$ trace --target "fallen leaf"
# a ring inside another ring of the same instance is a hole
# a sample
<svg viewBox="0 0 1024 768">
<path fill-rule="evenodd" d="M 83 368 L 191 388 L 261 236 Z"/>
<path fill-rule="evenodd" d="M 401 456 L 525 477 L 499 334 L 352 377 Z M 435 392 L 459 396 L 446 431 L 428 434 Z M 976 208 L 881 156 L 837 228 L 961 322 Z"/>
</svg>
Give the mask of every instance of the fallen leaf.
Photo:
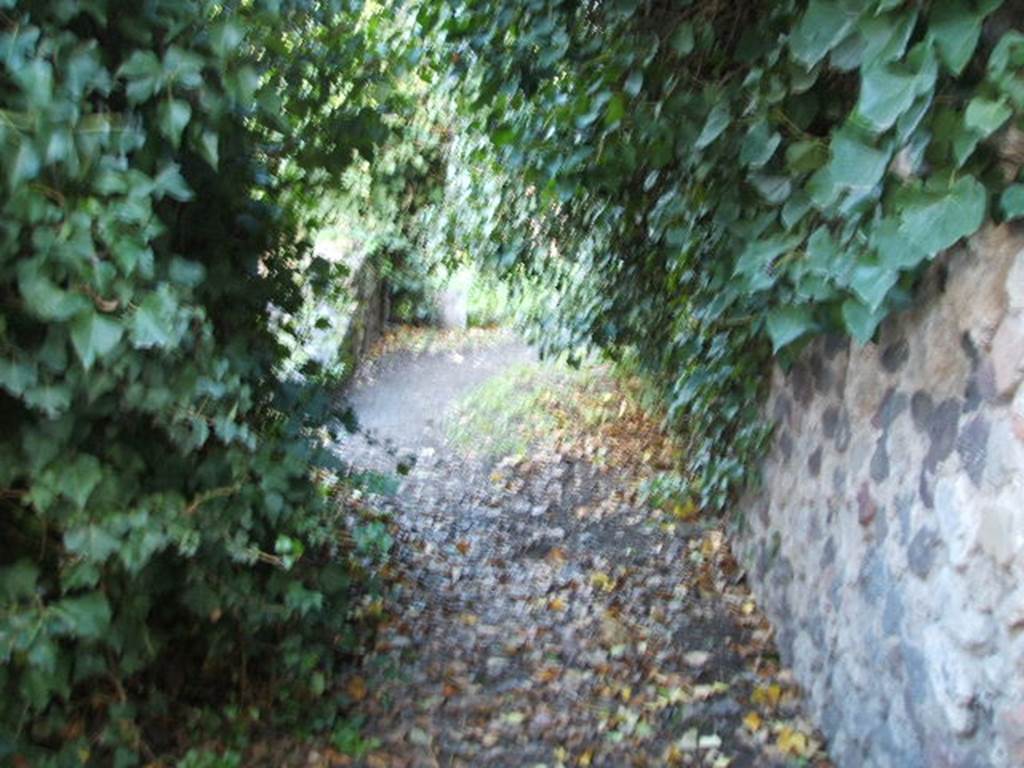
<svg viewBox="0 0 1024 768">
<path fill-rule="evenodd" d="M 683 655 L 683 661 L 689 666 L 699 668 L 705 666 L 712 656 L 708 651 L 696 650 L 694 651 L 689 651 Z"/>
<path fill-rule="evenodd" d="M 809 743 L 807 736 L 801 732 L 789 726 L 784 726 L 777 735 L 776 742 L 776 746 L 785 754 L 797 757 L 808 757 Z"/>
<path fill-rule="evenodd" d="M 431 736 L 425 731 L 418 727 L 414 727 L 409 730 L 408 738 L 409 742 L 418 746 L 425 747 L 429 746 L 431 744 L 432 740 Z"/>
<path fill-rule="evenodd" d="M 681 738 L 676 741 L 676 745 L 679 750 L 686 752 L 694 751 L 698 748 L 699 732 L 696 728 L 691 728 L 683 734 Z"/>
<path fill-rule="evenodd" d="M 743 724 L 752 732 L 757 732 L 763 726 L 763 719 L 757 712 L 751 711 L 743 718 Z"/>
<path fill-rule="evenodd" d="M 711 684 L 707 684 L 697 685 L 693 687 L 693 697 L 698 700 L 704 700 L 728 691 L 730 686 L 723 682 L 719 681 Z"/>
<path fill-rule="evenodd" d="M 717 749 L 721 747 L 722 741 L 720 737 L 716 734 L 709 734 L 705 735 L 701 735 L 698 740 L 698 749 L 705 750 Z"/>
<path fill-rule="evenodd" d="M 782 689 L 780 685 L 776 683 L 770 683 L 772 684 L 756 686 L 751 696 L 751 701 L 753 704 L 760 705 L 773 709 L 778 705 L 782 695 Z"/>
<path fill-rule="evenodd" d="M 566 562 L 567 556 L 564 549 L 556 546 L 551 548 L 546 557 L 553 562 L 558 563 Z"/>
<path fill-rule="evenodd" d="M 545 667 L 540 670 L 535 677 L 538 682 L 543 684 L 551 682 L 557 679 L 561 673 L 561 669 L 557 667 Z"/>
<path fill-rule="evenodd" d="M 615 586 L 615 581 L 607 573 L 600 571 L 594 571 L 589 578 L 592 585 L 606 592 L 611 592 Z"/>
<path fill-rule="evenodd" d="M 682 521 L 688 521 L 693 519 L 697 514 L 697 508 L 695 504 L 692 500 L 688 500 L 685 502 L 674 505 L 672 512 L 673 516 Z"/>
<path fill-rule="evenodd" d="M 359 702 L 364 700 L 367 695 L 367 686 L 364 678 L 360 676 L 356 676 L 349 679 L 346 685 L 346 692 L 353 700 Z"/>
</svg>

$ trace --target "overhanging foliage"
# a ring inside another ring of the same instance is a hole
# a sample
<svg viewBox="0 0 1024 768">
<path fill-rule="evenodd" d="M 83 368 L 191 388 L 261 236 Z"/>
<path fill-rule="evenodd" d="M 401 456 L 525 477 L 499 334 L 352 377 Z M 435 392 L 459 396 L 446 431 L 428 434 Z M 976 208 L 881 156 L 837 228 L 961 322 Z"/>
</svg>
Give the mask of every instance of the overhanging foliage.
<svg viewBox="0 0 1024 768">
<path fill-rule="evenodd" d="M 768 362 L 817 332 L 840 331 L 863 343 L 871 339 L 883 317 L 908 303 L 921 270 L 941 251 L 976 231 L 986 218 L 1021 215 L 1022 188 L 998 149 L 1024 108 L 1024 35 L 1014 29 L 1014 9 L 995 1 L 820 0 L 761 3 L 529 0 L 422 3 L 420 21 L 446 38 L 449 75 L 461 85 L 469 129 L 490 139 L 476 146 L 452 234 L 503 270 L 519 269 L 554 290 L 555 301 L 535 318 L 543 344 L 554 349 L 588 345 L 629 357 L 663 388 L 672 419 L 691 435 L 691 487 L 704 504 L 721 508 L 746 480 L 767 436 L 757 415 Z"/>
<path fill-rule="evenodd" d="M 201 0 L 5 0 L 0 3 L 0 159 L 5 184 L 0 195 L 0 511 L 0 763 L 17 756 L 33 765 L 104 761 L 126 766 L 172 745 L 153 742 L 140 726 L 156 717 L 178 717 L 186 704 L 270 699 L 272 720 L 302 712 L 305 727 L 330 725 L 337 703 L 318 709 L 339 652 L 353 648 L 351 571 L 329 486 L 337 460 L 320 444 L 324 398 L 308 386 L 319 374 L 307 366 L 301 380 L 282 381 L 277 374 L 291 329 L 271 322 L 298 310 L 300 265 L 307 285 L 324 286 L 343 277 L 334 266 L 308 257 L 306 213 L 358 152 L 367 155 L 385 136 L 389 67 L 378 55 L 384 31 L 366 20 L 360 3 L 307 0 L 220 2 Z"/>
</svg>

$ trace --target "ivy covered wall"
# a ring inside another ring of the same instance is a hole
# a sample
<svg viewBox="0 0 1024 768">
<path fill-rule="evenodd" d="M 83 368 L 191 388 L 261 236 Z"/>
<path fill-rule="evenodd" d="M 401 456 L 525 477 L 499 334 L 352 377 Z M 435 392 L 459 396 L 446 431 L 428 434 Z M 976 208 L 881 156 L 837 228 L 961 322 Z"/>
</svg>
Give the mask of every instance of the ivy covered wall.
<svg viewBox="0 0 1024 768">
<path fill-rule="evenodd" d="M 766 415 L 775 425 L 774 443 L 764 467 L 765 485 L 744 500 L 739 538 L 755 591 L 775 623 L 780 648 L 807 690 L 818 721 L 829 739 L 831 755 L 843 766 L 1020 766 L 1024 761 L 1024 230 L 990 225 L 962 246 L 944 254 L 928 272 L 919 307 L 886 320 L 876 341 L 861 347 L 837 336 L 814 343 L 788 370 L 776 369 Z"/>
</svg>

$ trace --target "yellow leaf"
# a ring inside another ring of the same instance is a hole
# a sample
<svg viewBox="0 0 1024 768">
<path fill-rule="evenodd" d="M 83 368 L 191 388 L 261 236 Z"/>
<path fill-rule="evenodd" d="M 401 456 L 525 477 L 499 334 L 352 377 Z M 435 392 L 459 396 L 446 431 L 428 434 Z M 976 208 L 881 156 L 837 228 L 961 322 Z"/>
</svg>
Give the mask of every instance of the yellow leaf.
<svg viewBox="0 0 1024 768">
<path fill-rule="evenodd" d="M 673 507 L 672 514 L 678 519 L 682 521 L 686 521 L 690 520 L 696 516 L 697 510 L 696 506 L 692 500 L 687 500 L 686 502 L 677 504 Z"/>
<path fill-rule="evenodd" d="M 722 533 L 718 531 L 710 531 L 704 538 L 701 545 L 701 553 L 705 558 L 709 558 L 718 552 L 722 545 L 723 541 Z"/>
<path fill-rule="evenodd" d="M 346 691 L 351 698 L 355 701 L 362 701 L 367 696 L 367 689 L 365 680 L 360 676 L 355 676 L 348 681 L 346 685 Z"/>
<path fill-rule="evenodd" d="M 564 611 L 567 606 L 564 600 L 560 597 L 556 596 L 549 601 L 547 605 L 548 609 L 554 611 Z"/>
<path fill-rule="evenodd" d="M 764 706 L 771 708 L 775 708 L 778 704 L 781 698 L 782 692 L 781 686 L 775 682 L 771 684 L 759 686 L 754 690 L 751 696 L 751 703 Z"/>
<path fill-rule="evenodd" d="M 578 766 L 587 767 L 585 766 L 590 766 L 593 758 L 593 751 L 589 749 L 582 753 L 577 762 Z"/>
<path fill-rule="evenodd" d="M 776 745 L 783 753 L 794 756 L 801 757 L 808 757 L 809 745 L 807 736 L 801 732 L 796 730 L 789 726 L 784 726 L 780 731 L 776 739 Z"/>
<path fill-rule="evenodd" d="M 615 586 L 615 581 L 606 573 L 600 571 L 596 571 L 590 575 L 590 581 L 592 585 L 606 592 L 611 592 Z"/>
<path fill-rule="evenodd" d="M 751 711 L 743 718 L 744 725 L 752 732 L 757 732 L 762 727 L 763 721 L 760 715 L 757 712 Z"/>
<path fill-rule="evenodd" d="M 756 603 L 752 600 L 746 600 L 741 606 L 741 612 L 745 615 L 750 615 L 755 611 L 756 607 Z"/>
</svg>

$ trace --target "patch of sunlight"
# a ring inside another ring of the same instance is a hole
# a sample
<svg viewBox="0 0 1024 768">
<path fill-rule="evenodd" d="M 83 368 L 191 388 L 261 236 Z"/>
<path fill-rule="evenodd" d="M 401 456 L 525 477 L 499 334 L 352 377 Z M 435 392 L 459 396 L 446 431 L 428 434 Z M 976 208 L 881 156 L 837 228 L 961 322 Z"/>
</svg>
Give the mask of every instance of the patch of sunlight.
<svg viewBox="0 0 1024 768">
<path fill-rule="evenodd" d="M 533 444 L 558 432 L 564 426 L 558 412 L 551 407 L 554 400 L 572 395 L 568 388 L 576 373 L 561 365 L 543 362 L 512 366 L 501 375 L 485 382 L 473 390 L 457 404 L 447 424 L 448 438 L 456 449 L 466 453 L 494 458 L 524 457 Z"/>
</svg>

